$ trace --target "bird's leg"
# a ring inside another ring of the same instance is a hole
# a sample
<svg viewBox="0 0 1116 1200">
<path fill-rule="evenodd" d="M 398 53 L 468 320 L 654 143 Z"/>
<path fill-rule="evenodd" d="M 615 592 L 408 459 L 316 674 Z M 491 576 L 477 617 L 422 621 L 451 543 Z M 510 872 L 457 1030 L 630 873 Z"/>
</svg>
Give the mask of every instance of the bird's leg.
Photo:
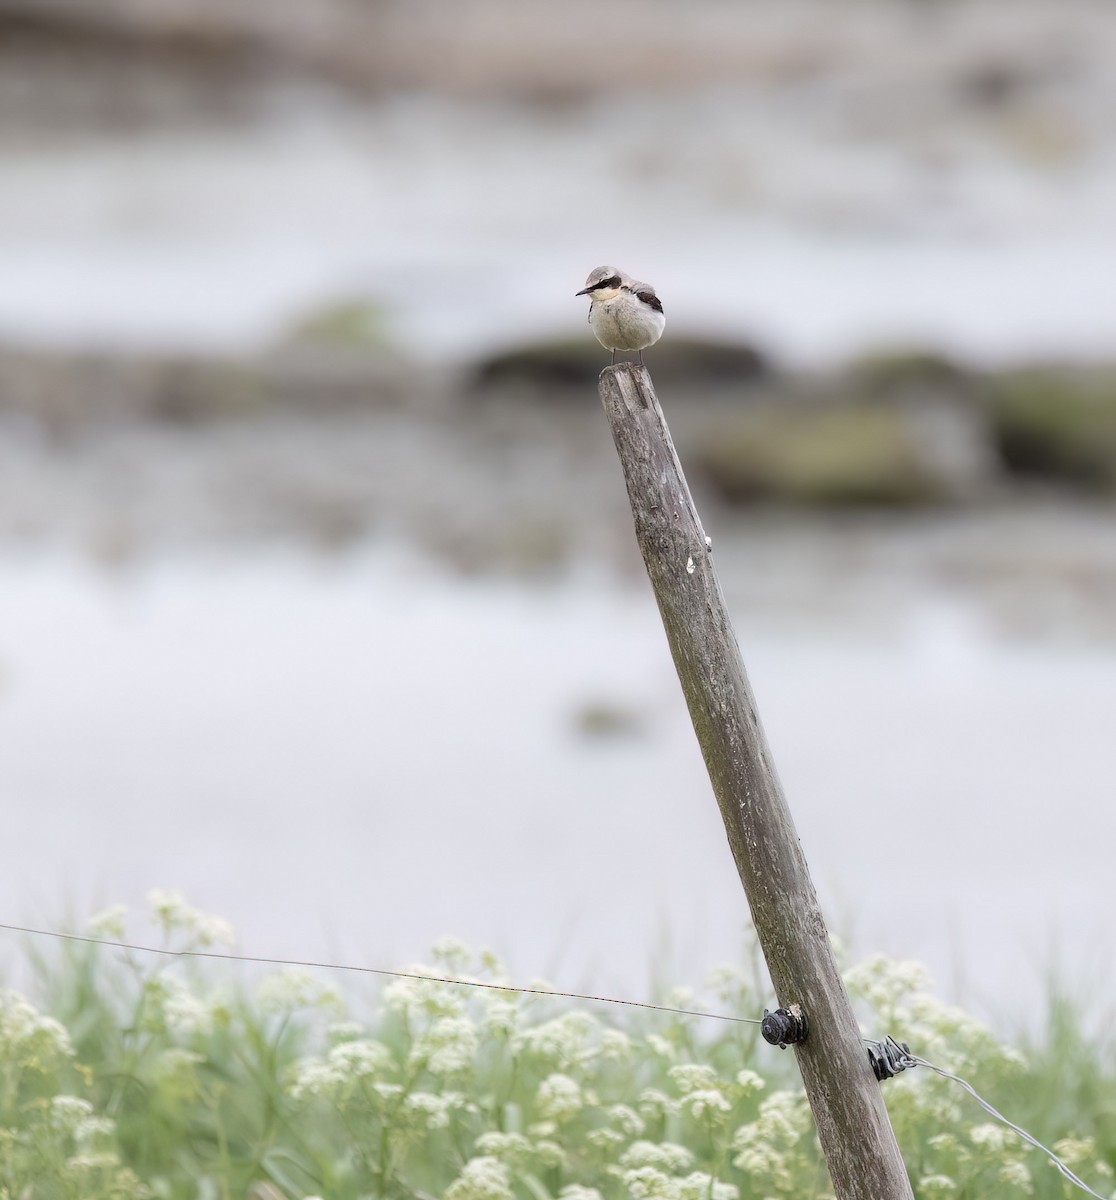
<svg viewBox="0 0 1116 1200">
<path fill-rule="evenodd" d="M 615 365 L 615 359 L 616 351 L 614 348 L 611 353 L 611 365 Z"/>
<path fill-rule="evenodd" d="M 641 348 L 639 351 L 639 362 L 642 367 L 644 365 L 643 358 L 643 352 Z"/>
</svg>

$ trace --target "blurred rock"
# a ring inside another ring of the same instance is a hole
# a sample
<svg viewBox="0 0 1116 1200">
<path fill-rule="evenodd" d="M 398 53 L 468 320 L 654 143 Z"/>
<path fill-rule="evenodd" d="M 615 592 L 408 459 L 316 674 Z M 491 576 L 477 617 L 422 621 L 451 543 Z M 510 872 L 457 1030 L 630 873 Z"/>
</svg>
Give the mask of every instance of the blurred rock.
<svg viewBox="0 0 1116 1200">
<path fill-rule="evenodd" d="M 990 489 L 999 471 L 983 400 L 984 375 L 932 349 L 915 347 L 902 350 L 891 349 L 861 356 L 836 378 L 835 388 L 849 402 L 873 401 L 900 407 L 907 434 L 918 447 L 919 457 L 929 476 L 938 481 L 945 499 L 975 500 Z"/>
<path fill-rule="evenodd" d="M 184 424 L 253 414 L 281 407 L 313 408 L 324 413 L 344 409 L 395 406 L 423 390 L 422 380 L 393 358 L 326 346 L 292 344 L 250 360 L 175 356 L 130 356 L 101 353 L 49 353 L 0 346 L 0 411 L 28 418 L 57 433 L 110 421 L 148 419 Z"/>
<path fill-rule="evenodd" d="M 904 407 L 879 403 L 764 405 L 723 414 L 700 446 L 691 455 L 693 466 L 723 498 L 736 504 L 761 501 L 822 506 L 880 506 L 907 507 L 958 501 L 967 494 L 936 454 L 914 413 Z"/>
<path fill-rule="evenodd" d="M 990 407 L 995 443 L 1004 467 L 1017 476 L 1062 482 L 1099 495 L 1116 497 L 1116 371 L 1110 368 L 1094 370 L 1050 367 L 1007 372 L 990 381 Z"/>
<path fill-rule="evenodd" d="M 904 349 L 888 349 L 862 355 L 852 360 L 846 372 L 849 387 L 863 397 L 906 397 L 930 391 L 952 395 L 973 394 L 978 386 L 979 377 L 950 358 L 930 349 L 913 347 Z"/>
<path fill-rule="evenodd" d="M 982 377 L 934 351 L 916 349 L 883 351 L 858 358 L 842 371 L 790 379 L 748 402 L 721 409 L 705 426 L 691 453 L 696 466 L 722 497 L 736 504 L 756 501 L 827 506 L 914 506 L 977 501 L 995 487 L 998 466 L 991 444 L 986 413 L 980 402 Z"/>
<path fill-rule="evenodd" d="M 610 362 L 610 352 L 602 348 L 588 332 L 582 339 L 548 341 L 491 356 L 481 361 L 470 373 L 466 386 L 471 395 L 516 392 L 526 395 L 564 397 L 574 390 L 580 397 L 586 389 L 594 390 L 601 371 Z M 765 355 L 754 346 L 674 336 L 645 351 L 647 363 L 657 383 L 675 387 L 720 388 L 750 384 L 770 376 L 771 368 Z"/>
</svg>

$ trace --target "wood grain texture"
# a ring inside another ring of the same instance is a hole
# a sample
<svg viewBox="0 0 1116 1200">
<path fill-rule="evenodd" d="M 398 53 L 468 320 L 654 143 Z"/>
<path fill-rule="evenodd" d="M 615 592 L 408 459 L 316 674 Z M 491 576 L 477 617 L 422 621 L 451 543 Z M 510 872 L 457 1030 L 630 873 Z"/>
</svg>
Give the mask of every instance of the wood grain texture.
<svg viewBox="0 0 1116 1200">
<path fill-rule="evenodd" d="M 836 963 L 804 855 L 771 756 L 713 564 L 712 551 L 698 517 L 647 370 L 627 363 L 604 369 L 600 379 L 600 394 L 622 465 L 638 539 L 678 673 L 779 1004 L 799 1004 L 809 1019 L 809 1037 L 795 1049 L 837 1200 L 914 1200 L 911 1186 Z"/>
</svg>

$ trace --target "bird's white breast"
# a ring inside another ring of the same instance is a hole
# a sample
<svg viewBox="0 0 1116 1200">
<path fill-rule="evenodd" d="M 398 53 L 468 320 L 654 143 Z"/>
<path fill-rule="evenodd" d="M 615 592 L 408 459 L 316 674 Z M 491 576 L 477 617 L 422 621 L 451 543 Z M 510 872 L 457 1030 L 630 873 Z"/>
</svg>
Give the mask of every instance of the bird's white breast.
<svg viewBox="0 0 1116 1200">
<path fill-rule="evenodd" d="M 598 340 L 606 349 L 634 351 L 643 349 L 653 344 L 661 335 L 665 326 L 664 316 L 641 301 L 630 292 L 623 291 L 613 298 L 603 301 L 593 301 L 590 312 L 590 323 Z"/>
</svg>

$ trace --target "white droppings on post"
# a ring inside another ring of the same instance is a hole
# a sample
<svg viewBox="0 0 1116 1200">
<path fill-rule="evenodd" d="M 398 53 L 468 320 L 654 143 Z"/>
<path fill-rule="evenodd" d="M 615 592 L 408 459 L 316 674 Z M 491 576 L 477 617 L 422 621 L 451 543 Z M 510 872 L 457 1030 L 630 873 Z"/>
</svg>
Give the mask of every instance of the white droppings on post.
<svg viewBox="0 0 1116 1200">
<path fill-rule="evenodd" d="M 686 570 L 687 574 L 693 574 L 695 570 L 695 564 L 692 556 L 688 556 L 686 564 Z"/>
</svg>

